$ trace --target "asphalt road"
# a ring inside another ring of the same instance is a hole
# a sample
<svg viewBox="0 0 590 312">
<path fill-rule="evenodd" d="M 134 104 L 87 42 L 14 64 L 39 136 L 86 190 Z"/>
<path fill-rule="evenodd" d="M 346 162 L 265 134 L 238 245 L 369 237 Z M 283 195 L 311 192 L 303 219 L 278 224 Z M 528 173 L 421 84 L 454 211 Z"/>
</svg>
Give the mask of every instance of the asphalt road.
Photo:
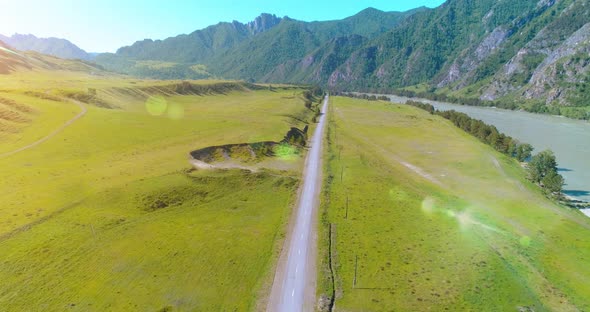
<svg viewBox="0 0 590 312">
<path fill-rule="evenodd" d="M 325 97 L 321 110 L 322 114 L 319 119 L 318 125 L 309 144 L 310 148 L 305 165 L 303 186 L 298 203 L 296 219 L 290 238 L 287 261 L 283 274 L 277 274 L 282 278 L 274 282 L 280 283 L 279 300 L 277 310 L 282 312 L 301 311 L 313 309 L 315 298 L 315 292 L 310 294 L 310 289 L 306 289 L 311 279 L 315 279 L 316 270 L 313 264 L 314 259 L 313 255 L 315 246 L 313 237 L 315 230 L 313 221 L 319 205 L 319 198 L 321 187 L 321 173 L 322 143 L 326 119 L 326 113 L 329 97 Z"/>
</svg>

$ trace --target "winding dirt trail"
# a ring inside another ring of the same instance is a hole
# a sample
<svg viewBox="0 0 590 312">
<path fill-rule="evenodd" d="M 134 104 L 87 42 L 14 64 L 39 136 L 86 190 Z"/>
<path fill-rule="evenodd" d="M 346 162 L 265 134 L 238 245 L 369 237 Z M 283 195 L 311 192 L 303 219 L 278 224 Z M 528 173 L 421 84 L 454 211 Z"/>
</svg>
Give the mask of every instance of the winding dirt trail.
<svg viewBox="0 0 590 312">
<path fill-rule="evenodd" d="M 58 128 L 46 136 L 32 143 L 15 150 L 8 152 L 0 154 L 0 158 L 4 158 L 34 147 L 41 144 L 46 141 L 58 134 L 77 120 L 84 116 L 87 112 L 87 108 L 83 104 L 79 102 L 74 100 L 70 100 L 70 102 L 75 104 L 81 108 L 81 112 L 71 119 L 67 121 Z"/>
</svg>

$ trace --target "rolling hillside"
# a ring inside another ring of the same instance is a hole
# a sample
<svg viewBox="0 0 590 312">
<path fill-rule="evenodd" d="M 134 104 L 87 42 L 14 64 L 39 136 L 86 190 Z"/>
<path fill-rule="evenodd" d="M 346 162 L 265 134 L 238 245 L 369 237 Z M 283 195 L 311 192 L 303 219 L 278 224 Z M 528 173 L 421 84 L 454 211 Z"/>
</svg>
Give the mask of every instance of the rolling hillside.
<svg viewBox="0 0 590 312">
<path fill-rule="evenodd" d="M 63 59 L 56 57 L 35 52 L 24 52 L 14 49 L 12 46 L 0 41 L 0 75 L 6 75 L 11 73 L 24 71 L 28 72 L 35 71 L 39 72 L 48 71 L 66 71 L 91 73 L 94 75 L 101 75 L 104 71 L 101 67 L 93 63 L 81 60 L 75 60 Z"/>
<path fill-rule="evenodd" d="M 303 157 L 293 152 L 280 159 L 267 152 L 255 162 L 249 152 L 247 165 L 260 169 L 254 173 L 237 170 L 196 170 L 187 160 L 192 150 L 235 143 L 279 141 L 291 127 L 303 128 L 313 117 L 313 110 L 305 107 L 304 89 L 297 87 L 269 87 L 230 81 L 167 81 L 141 80 L 107 73 L 80 61 L 60 59 L 32 52 L 20 52 L 0 43 L 0 101 L 0 165 L 2 169 L 0 217 L 0 253 L 2 260 L 0 271 L 0 306 L 2 311 L 53 311 L 76 310 L 88 311 L 125 310 L 160 311 L 252 311 L 265 294 L 284 234 L 291 205 L 296 197 Z M 232 161 L 241 161 L 238 154 Z"/>
</svg>

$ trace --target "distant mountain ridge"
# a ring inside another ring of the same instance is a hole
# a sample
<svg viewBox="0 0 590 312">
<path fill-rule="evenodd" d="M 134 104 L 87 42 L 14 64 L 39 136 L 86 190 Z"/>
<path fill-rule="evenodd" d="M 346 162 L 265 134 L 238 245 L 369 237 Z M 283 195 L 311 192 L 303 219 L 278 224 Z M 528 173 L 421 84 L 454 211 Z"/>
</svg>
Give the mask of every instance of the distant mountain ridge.
<svg viewBox="0 0 590 312">
<path fill-rule="evenodd" d="M 147 39 L 137 42 L 130 46 L 123 47 L 117 50 L 116 55 L 122 57 L 128 57 L 137 60 L 150 60 L 169 61 L 185 63 L 201 63 L 208 59 L 221 50 L 228 49 L 247 39 L 263 32 L 279 24 L 282 19 L 270 14 L 264 13 L 251 22 L 245 24 L 235 21 L 230 23 L 226 22 L 222 22 L 204 29 L 195 31 L 187 35 L 180 35 L 162 40 L 155 40 Z"/>
<path fill-rule="evenodd" d="M 259 80 L 275 67 L 294 59 L 300 58 L 320 47 L 325 42 L 337 37 L 356 34 L 370 39 L 384 31 L 392 28 L 408 16 L 428 8 L 420 8 L 406 12 L 385 12 L 370 8 L 360 12 L 356 15 L 342 20 L 317 22 L 305 22 L 264 13 L 249 23 L 231 22 L 223 22 L 191 33 L 161 40 L 148 39 L 137 42 L 130 46 L 120 48 L 115 54 L 108 53 L 97 56 L 97 62 L 109 69 L 135 75 L 154 78 L 203 78 L 211 76 L 244 78 L 250 80 Z M 195 65 L 200 65 L 196 71 L 192 70 Z"/>
<path fill-rule="evenodd" d="M 406 12 L 384 12 L 370 7 L 348 18 L 331 21 L 305 22 L 264 13 L 249 23 L 224 22 L 187 34 L 160 40 L 147 39 L 119 49 L 116 53 L 97 54 L 95 62 L 109 70 L 146 78 L 177 79 L 221 78 L 263 82 L 319 84 L 335 91 L 362 91 L 411 95 L 474 105 L 485 105 L 563 115 L 575 118 L 590 119 L 590 4 L 585 0 L 449 0 L 433 10 L 424 7 Z"/>
<path fill-rule="evenodd" d="M 334 90 L 404 93 L 469 104 L 495 106 L 564 115 L 572 118 L 590 119 L 590 5 L 585 0 L 448 0 L 438 8 L 417 10 L 404 13 L 388 13 L 369 8 L 349 18 L 337 21 L 307 23 L 286 18 L 267 30 L 219 50 L 201 62 L 212 76 L 264 82 L 309 83 L 324 85 Z M 166 61 L 173 62 L 178 58 L 170 57 Z"/>
<path fill-rule="evenodd" d="M 257 17 L 256 17 L 254 21 L 247 23 L 247 27 L 253 35 L 266 31 L 280 23 L 282 19 L 273 14 L 264 13 Z M 235 21 L 234 21 L 234 23 L 240 23 Z"/>
<path fill-rule="evenodd" d="M 409 16 L 428 9 L 422 8 L 405 12 L 385 12 L 370 8 L 362 11 L 355 15 L 342 20 L 317 22 L 304 22 L 286 18 L 273 28 L 250 40 L 244 42 L 232 49 L 216 55 L 207 64 L 213 72 L 225 77 L 238 77 L 244 79 L 256 81 L 266 81 L 265 77 L 270 78 L 269 73 L 278 71 L 282 68 L 289 67 L 293 62 L 298 61 L 305 63 L 305 59 L 312 53 L 333 40 L 341 37 L 358 36 L 368 40 L 381 34 L 385 31 L 393 28 Z M 286 81 L 291 80 L 289 76 L 283 78 L 276 75 L 277 81 Z M 301 77 L 300 72 L 287 72 L 288 74 Z M 291 81 L 303 82 L 299 78 Z"/>
<path fill-rule="evenodd" d="M 31 51 L 22 52 L 16 49 L 0 40 L 0 75 L 7 75 L 15 72 L 28 71 L 45 71 L 52 72 L 57 70 L 62 71 L 82 72 L 94 75 L 101 75 L 106 74 L 102 68 L 93 63 L 87 61 L 81 60 L 64 59 Z M 107 73 L 111 75 L 114 73 Z"/>
<path fill-rule="evenodd" d="M 33 51 L 41 53 L 66 59 L 74 59 L 89 60 L 93 59 L 93 56 L 80 48 L 66 39 L 56 38 L 38 38 L 33 35 L 14 34 L 10 38 L 0 34 L 0 40 L 20 51 Z"/>
</svg>

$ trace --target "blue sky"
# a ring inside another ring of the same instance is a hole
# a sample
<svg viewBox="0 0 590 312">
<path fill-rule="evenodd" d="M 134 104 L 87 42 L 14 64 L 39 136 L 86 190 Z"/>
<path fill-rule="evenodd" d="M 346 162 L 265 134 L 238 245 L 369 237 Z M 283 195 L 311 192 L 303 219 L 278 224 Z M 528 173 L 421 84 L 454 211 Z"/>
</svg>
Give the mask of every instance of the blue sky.
<svg viewBox="0 0 590 312">
<path fill-rule="evenodd" d="M 369 6 L 385 11 L 402 11 L 421 6 L 435 7 L 443 3 L 443 0 L 315 0 L 244 0 L 240 1 L 218 0 L 61 0 L 0 0 L 0 33 L 9 36 L 15 33 L 26 34 L 30 33 L 40 37 L 57 37 L 66 38 L 89 52 L 113 52 L 118 48 L 146 38 L 162 39 L 184 33 L 188 33 L 222 21 L 234 21 L 247 22 L 264 12 L 306 21 L 340 19 L 354 14 Z"/>
</svg>

